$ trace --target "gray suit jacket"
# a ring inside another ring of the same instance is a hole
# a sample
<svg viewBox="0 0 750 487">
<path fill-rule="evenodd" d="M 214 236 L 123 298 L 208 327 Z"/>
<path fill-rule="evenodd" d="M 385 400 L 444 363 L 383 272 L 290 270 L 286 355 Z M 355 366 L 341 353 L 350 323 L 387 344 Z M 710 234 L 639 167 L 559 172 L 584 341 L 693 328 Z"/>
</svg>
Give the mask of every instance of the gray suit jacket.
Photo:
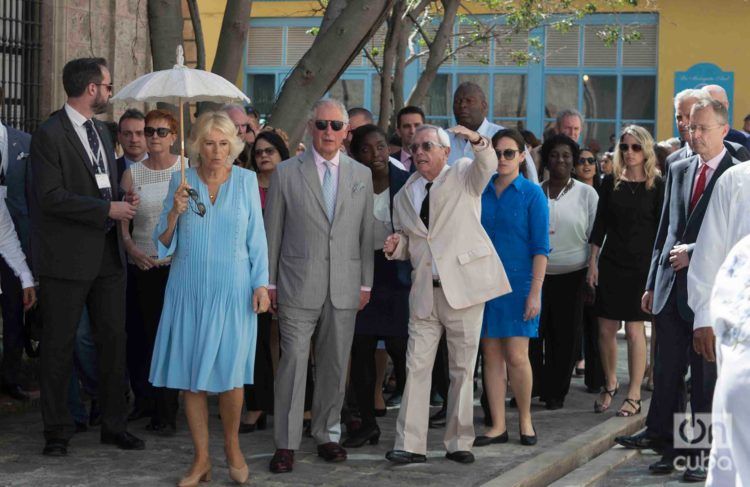
<svg viewBox="0 0 750 487">
<path fill-rule="evenodd" d="M 373 190 L 370 170 L 344 154 L 340 155 L 339 175 L 334 220 L 332 224 L 327 219 L 321 185 L 311 149 L 279 164 L 272 176 L 266 202 L 265 223 L 269 249 L 269 282 L 277 287 L 278 304 L 307 309 L 321 308 L 329 294 L 334 307 L 340 309 L 356 309 L 359 305 L 359 294 L 362 286 L 371 287 L 373 280 Z"/>
</svg>

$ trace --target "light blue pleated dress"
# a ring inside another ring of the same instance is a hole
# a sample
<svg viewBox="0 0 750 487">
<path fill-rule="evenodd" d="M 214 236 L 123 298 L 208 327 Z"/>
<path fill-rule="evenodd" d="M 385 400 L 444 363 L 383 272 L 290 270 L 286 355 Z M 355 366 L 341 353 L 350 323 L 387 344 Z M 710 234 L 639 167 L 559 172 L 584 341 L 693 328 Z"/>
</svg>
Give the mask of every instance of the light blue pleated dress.
<svg viewBox="0 0 750 487">
<path fill-rule="evenodd" d="M 197 191 L 206 208 L 206 215 L 201 217 L 190 209 L 181 215 L 170 248 L 163 246 L 157 237 L 167 228 L 167 215 L 173 205 L 173 195 L 180 182 L 180 172 L 173 175 L 159 222 L 153 234 L 161 258 L 173 255 L 162 314 L 156 337 L 149 380 L 155 386 L 194 391 L 221 392 L 252 384 L 256 344 L 257 318 L 252 309 L 252 296 L 255 288 L 268 285 L 268 267 L 267 246 L 257 179 L 253 172 L 234 166 L 227 181 L 221 186 L 215 203 L 211 206 L 207 187 L 199 178 L 195 169 L 187 169 L 186 176 L 188 184 Z"/>
</svg>

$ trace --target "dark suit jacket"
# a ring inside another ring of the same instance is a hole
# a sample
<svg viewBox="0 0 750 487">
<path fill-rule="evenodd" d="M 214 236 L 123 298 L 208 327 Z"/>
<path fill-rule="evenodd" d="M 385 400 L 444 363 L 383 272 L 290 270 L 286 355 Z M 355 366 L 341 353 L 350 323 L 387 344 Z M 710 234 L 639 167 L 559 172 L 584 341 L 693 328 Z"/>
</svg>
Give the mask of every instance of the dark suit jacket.
<svg viewBox="0 0 750 487">
<path fill-rule="evenodd" d="M 390 153 L 390 157 L 394 157 L 392 158 L 399 160 L 400 162 L 404 162 L 401 158 L 401 150 L 398 151 L 391 154 Z M 412 162 L 409 168 L 408 173 L 410 174 L 415 172 L 416 170 L 416 165 Z"/>
<path fill-rule="evenodd" d="M 733 142 L 739 144 L 743 146 L 747 149 L 750 149 L 750 139 L 741 132 L 735 129 L 730 128 L 725 140 Z"/>
<path fill-rule="evenodd" d="M 118 183 L 121 182 L 123 174 L 126 169 L 126 164 L 124 156 L 121 157 L 116 159 L 117 173 L 117 179 Z"/>
<path fill-rule="evenodd" d="M 741 162 L 744 162 L 750 160 L 750 151 L 740 144 L 724 139 L 724 145 L 731 156 Z M 668 156 L 665 163 L 665 172 L 667 172 L 671 164 L 671 163 L 691 157 L 693 155 L 687 155 L 689 149 L 686 143 L 681 148 Z"/>
<path fill-rule="evenodd" d="M 31 149 L 32 189 L 30 193 L 32 232 L 32 254 L 37 275 L 61 279 L 92 280 L 99 274 L 105 243 L 105 226 L 111 203 L 101 198 L 91 162 L 69 118 L 64 109 L 56 112 L 37 129 L 32 138 Z M 94 120 L 95 127 L 99 134 L 107 158 L 108 170 L 113 199 L 120 199 L 120 193 L 113 145 L 108 131 L 102 122 Z M 115 225 L 121 263 L 124 269 L 125 257 L 120 234 L 120 225 Z"/>
<path fill-rule="evenodd" d="M 26 191 L 27 168 L 29 163 L 29 157 L 31 136 L 25 132 L 6 126 L 8 139 L 8 160 L 6 176 L 7 194 L 6 203 L 24 252 L 28 257 L 29 253 L 29 229 L 30 225 Z"/>
<path fill-rule="evenodd" d="M 694 315 L 687 302 L 687 267 L 675 273 L 669 262 L 669 253 L 676 244 L 688 244 L 688 252 L 691 256 L 715 183 L 723 172 L 740 162 L 727 152 L 719 164 L 692 213 L 689 213 L 689 203 L 692 196 L 692 188 L 699 162 L 698 155 L 676 162 L 670 166 L 666 181 L 665 197 L 661 216 L 653 251 L 647 285 L 647 290 L 654 290 L 654 296 L 652 312 L 656 316 L 663 308 L 670 293 L 675 290 L 679 312 L 683 319 L 692 322 Z"/>
</svg>

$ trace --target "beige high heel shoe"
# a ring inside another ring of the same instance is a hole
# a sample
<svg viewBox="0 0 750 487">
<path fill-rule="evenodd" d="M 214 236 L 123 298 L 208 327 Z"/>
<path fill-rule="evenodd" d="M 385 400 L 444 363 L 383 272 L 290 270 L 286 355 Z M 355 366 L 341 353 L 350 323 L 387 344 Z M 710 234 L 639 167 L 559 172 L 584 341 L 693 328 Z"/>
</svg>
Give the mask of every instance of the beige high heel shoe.
<svg viewBox="0 0 750 487">
<path fill-rule="evenodd" d="M 229 465 L 229 474 L 231 479 L 235 482 L 242 485 L 247 483 L 249 479 L 249 468 L 247 464 L 240 468 L 235 468 Z"/>
<path fill-rule="evenodd" d="M 211 465 L 209 464 L 204 470 L 196 473 L 192 475 L 187 476 L 181 479 L 177 486 L 178 487 L 197 487 L 200 482 L 209 482 L 211 479 Z"/>
</svg>

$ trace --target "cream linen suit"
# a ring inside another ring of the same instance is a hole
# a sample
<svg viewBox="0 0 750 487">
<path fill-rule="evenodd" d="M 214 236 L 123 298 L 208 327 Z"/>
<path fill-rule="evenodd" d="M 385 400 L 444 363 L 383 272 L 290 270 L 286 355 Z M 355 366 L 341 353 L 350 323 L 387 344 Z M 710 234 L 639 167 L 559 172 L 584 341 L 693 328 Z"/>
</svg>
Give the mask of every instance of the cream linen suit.
<svg viewBox="0 0 750 487">
<path fill-rule="evenodd" d="M 488 140 L 484 137 L 481 143 L 473 147 L 475 159 L 462 158 L 435 178 L 430 193 L 430 229 L 425 227 L 411 199 L 411 184 L 419 184 L 420 174 L 414 172 L 394 200 L 394 225 L 400 234 L 399 243 L 389 259 L 410 260 L 413 265 L 407 357 L 408 375 L 397 425 L 397 434 L 394 449 L 421 454 L 426 453 L 431 372 L 439 341 L 445 329 L 449 355 L 450 384 L 444 444 L 449 452 L 470 450 L 474 439 L 473 414 L 473 375 L 480 337 L 484 302 L 512 291 L 502 264 L 480 221 L 482 193 L 497 168 L 498 160 Z M 433 287 L 433 259 L 441 282 L 441 287 Z"/>
</svg>

